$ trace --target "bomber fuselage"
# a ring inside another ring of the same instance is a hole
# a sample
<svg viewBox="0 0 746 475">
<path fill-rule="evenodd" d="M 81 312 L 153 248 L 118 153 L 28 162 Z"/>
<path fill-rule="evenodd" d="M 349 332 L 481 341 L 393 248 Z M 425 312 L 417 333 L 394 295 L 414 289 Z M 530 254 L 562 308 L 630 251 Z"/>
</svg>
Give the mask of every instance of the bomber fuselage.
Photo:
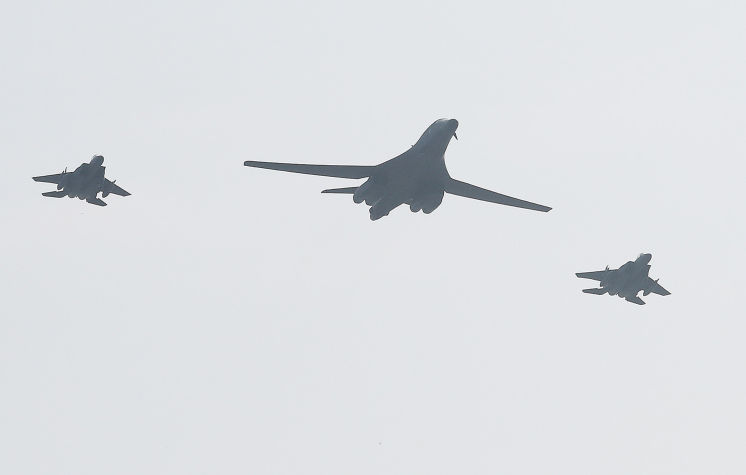
<svg viewBox="0 0 746 475">
<path fill-rule="evenodd" d="M 411 210 L 429 213 L 436 209 L 442 201 L 447 181 L 450 177 L 446 169 L 444 155 L 452 137 L 455 137 L 458 121 L 454 119 L 440 119 L 429 126 L 416 143 L 408 150 L 400 155 L 377 166 L 374 174 L 354 192 L 353 198 L 356 203 L 364 201 L 370 206 L 371 219 L 378 219 L 402 204 L 409 204 Z"/>
</svg>

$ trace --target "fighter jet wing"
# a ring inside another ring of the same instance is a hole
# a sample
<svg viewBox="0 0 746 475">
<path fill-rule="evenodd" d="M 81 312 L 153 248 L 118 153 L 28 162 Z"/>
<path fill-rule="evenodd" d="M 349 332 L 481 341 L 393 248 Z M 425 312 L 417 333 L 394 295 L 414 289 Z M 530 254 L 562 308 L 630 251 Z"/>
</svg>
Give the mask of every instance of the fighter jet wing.
<svg viewBox="0 0 746 475">
<path fill-rule="evenodd" d="M 131 194 L 120 187 L 113 182 L 107 179 L 103 179 L 105 180 L 105 184 L 103 188 L 105 190 L 110 190 L 107 192 L 121 196 L 128 196 Z"/>
<path fill-rule="evenodd" d="M 505 205 L 522 208 L 546 212 L 553 208 L 542 205 L 522 200 L 498 193 L 457 180 L 451 179 L 446 183 L 445 191 L 451 194 L 479 200 Z"/>
<path fill-rule="evenodd" d="M 41 182 L 59 184 L 64 174 L 60 173 L 61 174 L 57 174 L 42 176 L 32 177 L 34 181 Z"/>
<path fill-rule="evenodd" d="M 104 201 L 99 198 L 95 197 L 90 197 L 85 200 L 89 203 L 92 204 L 99 206 L 107 206 L 107 205 Z"/>
<path fill-rule="evenodd" d="M 608 273 L 613 271 L 608 270 L 599 271 L 587 272 L 576 273 L 576 277 L 582 278 L 596 280 L 600 281 L 604 279 Z"/>
<path fill-rule="evenodd" d="M 373 172 L 375 166 L 336 165 L 324 165 L 302 164 L 252 161 L 244 161 L 245 166 L 305 174 L 344 178 L 356 179 L 369 177 Z"/>
<path fill-rule="evenodd" d="M 670 295 L 670 292 L 664 288 L 654 280 L 650 279 L 652 281 L 649 288 L 651 292 L 663 296 Z"/>
</svg>

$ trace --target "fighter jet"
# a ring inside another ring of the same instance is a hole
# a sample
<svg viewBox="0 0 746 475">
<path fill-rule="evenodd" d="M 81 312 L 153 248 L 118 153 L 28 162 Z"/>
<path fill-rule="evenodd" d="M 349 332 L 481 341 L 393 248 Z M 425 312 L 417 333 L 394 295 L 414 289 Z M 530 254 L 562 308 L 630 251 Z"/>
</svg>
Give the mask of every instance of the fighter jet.
<svg viewBox="0 0 746 475">
<path fill-rule="evenodd" d="M 106 168 L 102 165 L 105 157 L 99 155 L 94 155 L 89 163 L 83 163 L 72 172 L 67 172 L 66 168 L 62 173 L 51 175 L 33 177 L 33 181 L 57 184 L 57 191 L 53 191 L 42 193 L 43 196 L 59 198 L 66 196 L 71 198 L 76 197 L 89 203 L 100 206 L 106 206 L 105 202 L 96 196 L 100 191 L 104 199 L 111 193 L 122 196 L 127 196 L 131 194 L 103 176 Z"/>
<path fill-rule="evenodd" d="M 634 261 L 629 261 L 617 269 L 610 270 L 608 266 L 602 271 L 576 273 L 577 277 L 595 280 L 599 281 L 600 288 L 583 289 L 582 292 L 598 295 L 602 295 L 606 293 L 624 298 L 629 302 L 641 305 L 646 303 L 636 295 L 643 290 L 643 296 L 647 296 L 650 292 L 664 296 L 671 294 L 658 283 L 658 279 L 654 280 L 649 277 L 651 254 L 647 253 L 641 255 Z"/>
<path fill-rule="evenodd" d="M 429 126 L 415 144 L 408 150 L 394 158 L 374 166 L 340 165 L 324 165 L 245 161 L 245 166 L 305 174 L 354 179 L 368 179 L 359 186 L 323 190 L 322 193 L 351 194 L 355 203 L 365 202 L 369 206 L 370 220 L 376 220 L 386 215 L 400 205 L 407 204 L 412 212 L 423 211 L 426 215 L 435 210 L 441 203 L 445 193 L 511 206 L 546 212 L 552 208 L 494 192 L 451 178 L 445 166 L 444 155 L 452 137 L 458 139 L 456 132 L 458 121 L 454 119 L 439 119 Z"/>
</svg>

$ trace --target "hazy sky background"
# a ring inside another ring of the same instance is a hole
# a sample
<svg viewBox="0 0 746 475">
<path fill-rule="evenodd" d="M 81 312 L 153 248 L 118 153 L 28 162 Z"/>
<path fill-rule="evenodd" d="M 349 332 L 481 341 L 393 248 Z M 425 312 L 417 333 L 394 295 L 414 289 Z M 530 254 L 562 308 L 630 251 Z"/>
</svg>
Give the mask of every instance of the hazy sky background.
<svg viewBox="0 0 746 475">
<path fill-rule="evenodd" d="M 2 255 L 0 270 L 0 460 L 3 474 L 45 474 L 742 474 L 746 472 L 744 268 L 744 159 L 746 155 L 746 5 L 742 2 L 454 2 L 14 2 L 0 19 L 0 123 Z M 433 120 L 443 117 L 459 119 L 459 136 L 445 156 L 452 177 L 555 208 L 546 214 L 446 196 L 441 207 L 428 217 L 401 207 L 376 223 L 348 196 L 320 195 L 320 190 L 357 182 L 248 169 L 244 159 L 374 165 L 406 150 Z M 652 273 L 672 296 L 648 295 L 645 307 L 580 292 L 594 282 L 577 279 L 573 273 L 618 266 L 644 252 L 653 252 Z M 42 198 L 54 186 L 32 182 L 31 176 L 73 169 L 96 153 L 105 155 L 106 173 L 133 196 L 109 196 L 104 209 L 77 200 Z"/>
</svg>

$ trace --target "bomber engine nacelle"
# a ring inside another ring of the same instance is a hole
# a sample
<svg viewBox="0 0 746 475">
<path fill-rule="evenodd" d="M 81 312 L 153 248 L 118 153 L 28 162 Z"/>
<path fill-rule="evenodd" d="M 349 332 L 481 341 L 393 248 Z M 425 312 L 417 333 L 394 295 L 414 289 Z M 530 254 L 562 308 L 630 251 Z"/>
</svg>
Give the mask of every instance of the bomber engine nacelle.
<svg viewBox="0 0 746 475">
<path fill-rule="evenodd" d="M 425 214 L 429 214 L 439 207 L 442 202 L 444 196 L 444 192 L 440 191 L 439 193 L 433 194 L 426 196 L 423 201 L 422 210 Z"/>
<path fill-rule="evenodd" d="M 433 193 L 421 196 L 414 199 L 410 205 L 410 210 L 415 213 L 421 210 L 426 214 L 433 212 L 442 202 L 444 194 L 444 192 L 442 191 L 438 193 Z"/>
<path fill-rule="evenodd" d="M 371 177 L 356 189 L 353 195 L 353 201 L 357 204 L 364 202 L 369 206 L 373 206 L 381 199 L 385 192 L 384 188 L 372 177 Z"/>
</svg>

